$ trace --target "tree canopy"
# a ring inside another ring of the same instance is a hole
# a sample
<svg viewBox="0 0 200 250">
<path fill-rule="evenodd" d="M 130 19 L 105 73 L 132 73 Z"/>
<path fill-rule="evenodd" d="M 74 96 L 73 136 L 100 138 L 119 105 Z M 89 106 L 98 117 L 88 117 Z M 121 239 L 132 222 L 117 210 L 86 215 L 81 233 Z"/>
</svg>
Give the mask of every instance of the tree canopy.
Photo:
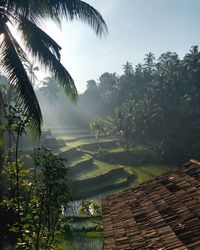
<svg viewBox="0 0 200 250">
<path fill-rule="evenodd" d="M 126 62 L 123 66 L 123 74 L 119 75 L 107 72 L 101 75 L 96 83 L 95 88 L 90 93 L 89 88 L 80 97 L 80 104 L 76 110 L 81 109 L 81 114 L 89 120 L 96 116 L 107 121 L 107 125 L 111 135 L 115 137 L 125 149 L 129 150 L 136 145 L 142 145 L 155 151 L 155 154 L 158 160 L 180 163 L 191 158 L 198 158 L 199 154 L 200 141 L 198 135 L 200 132 L 200 89 L 199 85 L 200 75 L 200 53 L 197 46 L 193 46 L 189 52 L 181 59 L 175 52 L 168 52 L 161 54 L 157 60 L 152 53 L 145 54 L 144 62 L 133 67 L 130 62 Z"/>
</svg>

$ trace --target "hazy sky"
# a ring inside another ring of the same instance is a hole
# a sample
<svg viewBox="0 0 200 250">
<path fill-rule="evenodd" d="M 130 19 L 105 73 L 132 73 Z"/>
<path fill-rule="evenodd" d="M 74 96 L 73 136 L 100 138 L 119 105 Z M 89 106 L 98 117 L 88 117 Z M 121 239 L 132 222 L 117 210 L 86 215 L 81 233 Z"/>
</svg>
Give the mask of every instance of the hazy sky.
<svg viewBox="0 0 200 250">
<path fill-rule="evenodd" d="M 57 26 L 49 23 L 45 29 L 62 47 L 62 62 L 69 71 L 74 79 L 79 92 L 84 92 L 87 80 L 92 79 L 97 80 L 102 73 L 107 72 L 111 72 L 122 73 L 122 66 L 126 61 L 130 61 L 135 65 L 143 60 L 145 54 L 151 51 L 157 56 L 166 51 L 176 51 L 181 57 L 189 50 L 191 46 L 200 44 L 200 17 L 199 13 L 200 7 L 200 0 L 84 0 L 101 12 L 109 28 L 109 34 L 103 38 L 98 38 L 90 28 L 79 22 L 70 23 L 63 21 L 62 30 L 59 30 Z"/>
</svg>

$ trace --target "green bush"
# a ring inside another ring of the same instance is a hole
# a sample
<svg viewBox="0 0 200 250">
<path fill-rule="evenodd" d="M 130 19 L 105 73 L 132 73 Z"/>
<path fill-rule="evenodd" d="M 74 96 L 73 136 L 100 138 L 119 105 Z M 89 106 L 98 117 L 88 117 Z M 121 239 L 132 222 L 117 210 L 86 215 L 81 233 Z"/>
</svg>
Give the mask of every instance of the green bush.
<svg viewBox="0 0 200 250">
<path fill-rule="evenodd" d="M 158 159 L 157 159 L 153 150 L 142 147 L 138 147 L 131 151 L 127 152 L 128 151 L 113 152 L 109 152 L 103 151 L 105 152 L 101 153 L 98 152 L 94 157 L 99 160 L 102 161 L 108 162 L 112 164 L 118 164 L 130 166 L 140 164 L 153 163 L 157 162 L 158 164 Z"/>
</svg>

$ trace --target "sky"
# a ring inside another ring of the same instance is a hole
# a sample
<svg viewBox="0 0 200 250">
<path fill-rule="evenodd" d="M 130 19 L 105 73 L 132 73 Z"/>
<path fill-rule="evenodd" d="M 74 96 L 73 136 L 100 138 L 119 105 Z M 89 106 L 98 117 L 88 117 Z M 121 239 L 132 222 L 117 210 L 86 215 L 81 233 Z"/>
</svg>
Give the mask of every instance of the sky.
<svg viewBox="0 0 200 250">
<path fill-rule="evenodd" d="M 61 29 L 51 22 L 46 23 L 44 27 L 45 31 L 55 39 L 59 43 L 62 48 L 61 55 L 63 65 L 68 69 L 74 80 L 79 93 L 84 92 L 88 80 L 92 79 L 97 80 L 105 72 L 122 74 L 122 66 L 128 61 L 135 65 L 143 62 L 145 53 L 152 52 L 157 58 L 162 53 L 169 51 L 176 52 L 182 57 L 188 52 L 191 46 L 200 44 L 200 31 L 199 33 L 200 19 L 199 11 L 200 9 L 200 0 L 84 0 L 94 7 L 101 13 L 107 24 L 109 32 L 105 37 L 101 38 L 97 37 L 92 29 L 86 25 L 80 22 L 67 22 L 63 20 Z"/>
</svg>

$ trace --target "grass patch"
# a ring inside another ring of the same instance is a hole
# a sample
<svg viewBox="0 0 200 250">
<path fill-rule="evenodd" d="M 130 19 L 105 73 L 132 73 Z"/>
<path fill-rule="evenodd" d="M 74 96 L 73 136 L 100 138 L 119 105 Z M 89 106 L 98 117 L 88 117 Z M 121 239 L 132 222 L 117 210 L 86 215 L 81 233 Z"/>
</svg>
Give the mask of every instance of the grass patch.
<svg viewBox="0 0 200 250">
<path fill-rule="evenodd" d="M 88 154 L 85 154 L 81 156 L 75 158 L 69 162 L 69 166 L 72 167 L 77 164 L 82 162 L 83 161 L 89 160 L 93 158 Z"/>
<path fill-rule="evenodd" d="M 56 150 L 55 151 L 56 154 L 58 154 L 70 149 L 70 147 L 66 145 L 66 146 L 60 148 Z"/>
<path fill-rule="evenodd" d="M 99 237 L 97 238 L 102 237 L 103 237 L 103 232 L 98 231 L 100 232 L 95 231 L 87 232 L 81 231 L 83 232 L 79 231 L 81 232 L 74 232 L 74 235 L 77 236 L 92 237 Z"/>
<path fill-rule="evenodd" d="M 132 166 L 144 164 L 151 164 L 155 163 L 155 160 L 153 155 L 151 151 L 145 150 L 140 150 L 128 151 L 130 152 L 124 151 L 118 150 L 118 152 L 115 148 L 115 151 L 111 151 L 97 152 L 94 156 L 96 159 L 114 164 L 119 164 L 128 166 Z"/>
<path fill-rule="evenodd" d="M 127 181 L 127 177 L 119 177 L 114 176 L 109 179 L 109 181 L 102 181 L 101 186 L 98 182 L 94 185 L 86 185 L 84 189 L 83 187 L 80 191 L 85 193 L 87 192 L 91 192 L 95 194 L 95 190 L 96 190 L 96 194 L 100 194 L 98 190 L 102 190 L 101 195 L 113 193 L 122 191 L 123 190 L 140 184 L 150 180 L 153 178 L 169 171 L 173 168 L 172 166 L 164 165 L 141 165 L 139 166 L 132 167 L 124 166 L 125 173 L 126 172 L 127 172 L 127 176 L 131 176 L 132 175 L 137 176 L 128 182 Z M 116 169 L 116 165 L 109 164 L 100 162 L 102 169 L 96 169 L 93 171 L 91 171 L 86 174 L 81 176 L 83 180 L 84 179 L 88 179 L 97 176 L 99 176 L 104 173 L 108 171 L 112 168 L 112 169 Z M 106 187 L 109 187 L 107 191 Z M 117 167 L 121 167 L 123 166 L 119 166 Z"/>
<path fill-rule="evenodd" d="M 72 128 L 63 128 L 59 129 L 51 129 L 52 134 L 54 134 L 56 136 L 72 136 L 77 137 L 77 135 L 82 135 L 80 134 L 86 135 L 84 134 L 88 134 L 92 135 L 91 134 L 89 130 L 82 129 Z"/>
<path fill-rule="evenodd" d="M 135 173 L 133 173 L 129 175 L 127 171 L 125 171 L 124 167 L 121 166 L 120 168 L 116 168 L 109 171 L 103 174 L 96 176 L 97 177 L 88 178 L 80 180 L 74 180 L 71 184 L 72 189 L 76 190 L 77 191 L 75 197 L 78 199 L 84 198 L 88 198 L 95 195 L 101 195 L 106 192 L 112 192 L 117 189 L 121 189 L 122 190 L 129 186 L 137 177 Z"/>
<path fill-rule="evenodd" d="M 72 182 L 72 186 L 74 186 L 78 188 L 81 188 L 80 192 L 81 191 L 84 189 L 90 191 L 90 189 L 98 189 L 98 188 L 112 185 L 121 183 L 127 180 L 126 179 L 126 178 L 129 174 L 125 171 L 123 167 L 119 167 L 121 168 L 115 168 L 98 175 L 87 178 L 77 179 Z"/>
<path fill-rule="evenodd" d="M 96 237 L 90 236 L 84 237 L 87 235 L 83 235 L 81 236 L 73 237 L 66 240 L 58 244 L 55 248 L 55 250 L 102 250 L 103 241 L 103 237 Z"/>
<path fill-rule="evenodd" d="M 58 136 L 57 139 L 66 140 L 73 139 L 77 137 L 77 135 L 61 135 L 63 136 Z"/>
<path fill-rule="evenodd" d="M 80 180 L 82 179 L 86 179 L 95 177 L 103 174 L 113 169 L 119 168 L 120 166 L 121 165 L 112 164 L 96 160 L 95 159 L 94 163 L 96 166 L 96 168 L 87 173 L 83 173 L 79 178 Z"/>
<path fill-rule="evenodd" d="M 124 149 L 121 147 L 116 147 L 118 148 L 113 148 L 106 150 L 109 152 L 124 152 Z"/>
<path fill-rule="evenodd" d="M 58 139 L 65 140 L 75 139 L 76 140 L 81 140 L 82 136 L 83 138 L 87 136 L 91 136 L 91 134 L 89 133 L 81 133 L 83 134 L 79 133 L 81 134 L 70 134 L 66 135 L 65 133 L 65 135 L 61 135 L 57 137 Z"/>
<path fill-rule="evenodd" d="M 102 142 L 113 141 L 109 138 L 100 138 L 97 142 L 96 139 L 94 138 L 90 138 L 92 139 L 84 139 L 73 142 L 72 142 L 67 143 L 67 145 L 74 148 L 74 147 L 78 147 L 82 145 L 89 144 L 98 143 L 98 142 Z"/>
<path fill-rule="evenodd" d="M 150 180 L 154 177 L 158 176 L 171 170 L 172 170 L 173 167 L 168 165 L 157 165 L 153 164 L 155 165 L 144 165 L 140 166 L 132 167 L 132 170 L 136 173 L 138 177 L 134 182 L 134 186 L 145 182 Z"/>
</svg>

